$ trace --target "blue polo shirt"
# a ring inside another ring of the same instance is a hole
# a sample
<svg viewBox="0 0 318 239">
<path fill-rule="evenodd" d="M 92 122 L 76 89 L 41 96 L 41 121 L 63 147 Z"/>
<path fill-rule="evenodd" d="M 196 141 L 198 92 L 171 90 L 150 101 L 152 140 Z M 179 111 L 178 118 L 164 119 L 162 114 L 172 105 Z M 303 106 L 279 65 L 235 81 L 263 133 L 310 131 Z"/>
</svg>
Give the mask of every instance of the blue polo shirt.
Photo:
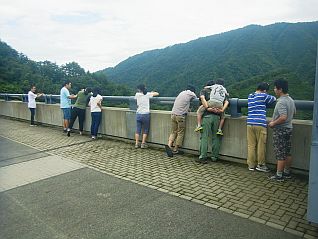
<svg viewBox="0 0 318 239">
<path fill-rule="evenodd" d="M 63 87 L 60 92 L 60 108 L 71 108 L 71 99 L 67 98 L 70 96 L 69 90 L 65 87 Z"/>
</svg>

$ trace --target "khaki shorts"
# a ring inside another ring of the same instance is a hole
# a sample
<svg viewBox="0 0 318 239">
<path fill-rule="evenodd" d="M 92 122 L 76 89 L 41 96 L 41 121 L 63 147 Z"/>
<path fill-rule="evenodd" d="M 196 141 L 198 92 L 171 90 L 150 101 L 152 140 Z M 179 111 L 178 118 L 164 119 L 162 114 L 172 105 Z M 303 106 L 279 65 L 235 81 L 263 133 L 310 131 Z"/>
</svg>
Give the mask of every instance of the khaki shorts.
<svg viewBox="0 0 318 239">
<path fill-rule="evenodd" d="M 209 100 L 208 102 L 207 100 L 208 107 L 211 108 L 217 108 L 221 109 L 223 108 L 223 104 L 217 101 Z M 202 116 L 203 114 L 206 110 L 206 108 L 202 105 L 198 108 L 197 113 L 197 114 Z M 220 114 L 220 118 L 223 119 L 224 117 L 224 112 Z"/>
</svg>

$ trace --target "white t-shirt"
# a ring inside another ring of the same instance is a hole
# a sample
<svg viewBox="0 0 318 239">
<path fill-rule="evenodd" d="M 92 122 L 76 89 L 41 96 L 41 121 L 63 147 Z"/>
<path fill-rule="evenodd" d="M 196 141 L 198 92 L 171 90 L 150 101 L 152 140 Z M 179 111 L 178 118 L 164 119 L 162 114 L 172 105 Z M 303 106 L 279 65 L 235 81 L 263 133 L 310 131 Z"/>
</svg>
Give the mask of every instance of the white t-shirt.
<svg viewBox="0 0 318 239">
<path fill-rule="evenodd" d="M 28 94 L 28 108 L 36 108 L 36 103 L 35 98 L 36 100 L 37 95 L 31 91 L 29 91 Z"/>
<path fill-rule="evenodd" d="M 103 99 L 104 98 L 100 95 L 98 93 L 96 97 L 91 96 L 89 104 L 90 106 L 91 112 L 101 112 L 101 108 L 97 105 L 97 103 L 101 103 Z"/>
<path fill-rule="evenodd" d="M 216 85 L 213 85 L 209 87 L 211 90 L 210 96 L 210 100 L 214 100 L 222 103 L 222 105 L 225 99 L 228 94 L 228 93 L 224 86 L 218 84 L 214 84 Z"/>
<path fill-rule="evenodd" d="M 137 92 L 135 95 L 135 99 L 137 100 L 137 113 L 142 114 L 146 114 L 150 113 L 150 104 L 149 99 L 153 97 L 153 95 L 149 92 L 148 91 L 146 95 L 142 94 L 144 93 Z"/>
</svg>

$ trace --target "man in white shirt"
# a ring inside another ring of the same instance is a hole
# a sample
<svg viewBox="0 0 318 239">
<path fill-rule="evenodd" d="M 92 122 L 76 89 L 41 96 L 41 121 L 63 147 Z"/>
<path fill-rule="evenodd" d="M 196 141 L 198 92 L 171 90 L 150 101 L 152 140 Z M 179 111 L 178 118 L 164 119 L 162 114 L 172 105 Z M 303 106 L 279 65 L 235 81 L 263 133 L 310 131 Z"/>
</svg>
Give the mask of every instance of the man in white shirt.
<svg viewBox="0 0 318 239">
<path fill-rule="evenodd" d="M 31 89 L 28 93 L 28 108 L 30 109 L 31 113 L 31 122 L 30 126 L 37 126 L 34 123 L 35 112 L 36 108 L 36 103 L 35 99 L 38 97 L 42 96 L 43 94 L 44 93 L 35 94 L 36 90 L 36 86 L 32 85 L 31 88 Z"/>
</svg>

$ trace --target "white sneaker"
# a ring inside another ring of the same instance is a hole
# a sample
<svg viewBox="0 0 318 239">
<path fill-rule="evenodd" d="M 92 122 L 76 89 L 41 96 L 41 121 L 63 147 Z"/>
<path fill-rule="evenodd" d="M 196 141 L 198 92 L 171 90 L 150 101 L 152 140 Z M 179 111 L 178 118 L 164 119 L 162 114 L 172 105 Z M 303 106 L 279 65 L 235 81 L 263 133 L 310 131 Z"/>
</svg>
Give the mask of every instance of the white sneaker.
<svg viewBox="0 0 318 239">
<path fill-rule="evenodd" d="M 145 144 L 141 144 L 141 148 L 143 149 L 148 148 L 148 145 L 144 143 Z"/>
<path fill-rule="evenodd" d="M 257 165 L 256 170 L 262 172 L 268 172 L 271 170 L 265 165 Z"/>
</svg>

